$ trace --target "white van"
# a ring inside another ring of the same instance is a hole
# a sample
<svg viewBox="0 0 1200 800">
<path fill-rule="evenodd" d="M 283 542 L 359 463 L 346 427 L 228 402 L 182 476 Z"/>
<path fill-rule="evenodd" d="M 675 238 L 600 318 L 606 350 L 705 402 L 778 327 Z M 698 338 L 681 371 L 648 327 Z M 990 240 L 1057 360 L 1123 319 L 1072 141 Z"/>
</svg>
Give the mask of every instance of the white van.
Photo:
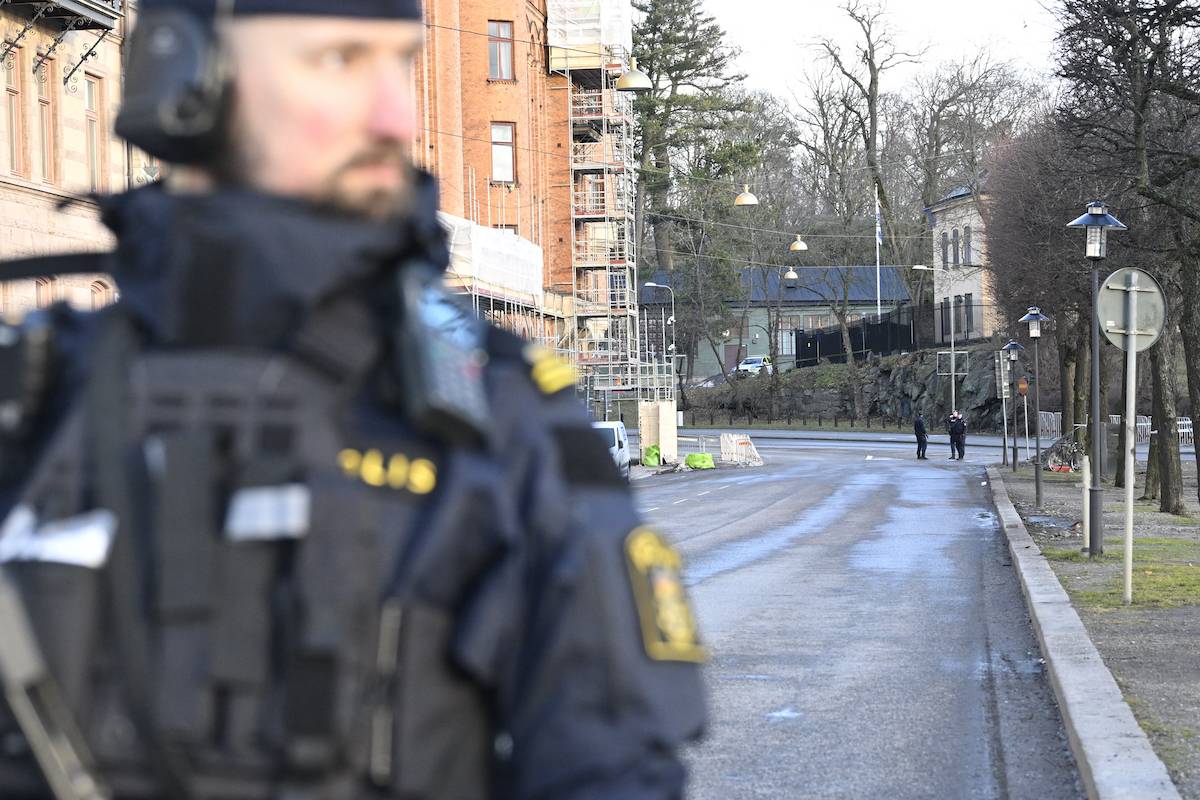
<svg viewBox="0 0 1200 800">
<path fill-rule="evenodd" d="M 628 480 L 630 473 L 630 456 L 628 438 L 624 423 L 619 421 L 597 421 L 592 423 L 592 427 L 604 437 L 616 465 L 622 477 Z"/>
</svg>

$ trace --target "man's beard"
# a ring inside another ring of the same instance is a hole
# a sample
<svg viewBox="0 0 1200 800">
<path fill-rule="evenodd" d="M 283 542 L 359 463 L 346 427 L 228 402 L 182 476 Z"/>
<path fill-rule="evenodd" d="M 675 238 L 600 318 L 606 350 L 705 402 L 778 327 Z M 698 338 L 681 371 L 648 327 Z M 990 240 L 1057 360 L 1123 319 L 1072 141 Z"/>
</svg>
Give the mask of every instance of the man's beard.
<svg viewBox="0 0 1200 800">
<path fill-rule="evenodd" d="M 374 220 L 388 220 L 404 215 L 412 206 L 414 187 L 416 183 L 416 171 L 408 156 L 409 145 L 397 141 L 377 144 L 360 153 L 336 169 L 323 184 L 303 198 L 316 205 L 338 213 Z M 260 163 L 253 146 L 242 141 L 232 145 L 212 163 L 211 172 L 220 185 L 248 188 L 255 188 L 256 164 Z M 350 177 L 355 168 L 389 166 L 395 169 L 400 179 L 395 187 L 356 188 L 350 185 Z"/>
<path fill-rule="evenodd" d="M 407 145 L 398 142 L 378 145 L 360 154 L 334 171 L 328 181 L 312 198 L 315 202 L 341 212 L 376 220 L 392 219 L 401 216 L 411 207 L 413 190 L 415 183 L 415 170 L 407 155 Z M 395 170 L 400 179 L 395 187 L 356 188 L 350 185 L 350 176 L 356 168 L 387 167 Z"/>
</svg>

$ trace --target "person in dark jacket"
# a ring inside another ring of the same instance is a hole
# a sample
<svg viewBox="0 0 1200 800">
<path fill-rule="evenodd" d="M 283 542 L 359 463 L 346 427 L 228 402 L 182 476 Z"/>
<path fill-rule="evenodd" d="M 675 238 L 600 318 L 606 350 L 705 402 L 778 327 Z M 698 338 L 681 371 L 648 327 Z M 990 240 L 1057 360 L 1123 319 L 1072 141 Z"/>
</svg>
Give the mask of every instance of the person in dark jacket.
<svg viewBox="0 0 1200 800">
<path fill-rule="evenodd" d="M 923 414 L 918 412 L 914 420 L 914 432 L 916 437 L 917 447 L 917 458 L 920 460 L 927 460 L 926 452 L 928 440 L 928 434 L 925 420 Z"/>
<path fill-rule="evenodd" d="M 0 799 L 43 800 L 67 759 L 44 758 L 39 743 L 81 755 L 70 785 L 106 787 L 88 796 L 135 800 L 242 798 L 528 800 L 595 798 L 674 800 L 685 788 L 681 749 L 700 734 L 707 719 L 699 665 L 707 658 L 683 584 L 679 554 L 644 521 L 575 393 L 575 370 L 551 353 L 476 319 L 441 289 L 449 254 L 433 180 L 409 162 L 417 129 L 411 65 L 426 35 L 417 0 L 143 0 L 130 46 L 126 102 L 116 126 L 132 144 L 172 163 L 166 182 L 98 200 L 117 243 L 113 253 L 54 257 L 0 265 L 0 279 L 71 273 L 110 273 L 121 289 L 118 304 L 92 314 L 58 306 L 1 331 L 0 380 L 6 407 L 0 425 L 0 579 L 15 587 L 54 692 L 82 736 L 43 738 L 28 714 L 11 714 L 0 700 Z"/>
<path fill-rule="evenodd" d="M 950 428 L 950 435 L 952 448 L 956 454 L 957 460 L 963 460 L 965 456 L 965 448 L 966 426 L 965 419 L 961 413 L 956 411 L 953 417 Z"/>
</svg>

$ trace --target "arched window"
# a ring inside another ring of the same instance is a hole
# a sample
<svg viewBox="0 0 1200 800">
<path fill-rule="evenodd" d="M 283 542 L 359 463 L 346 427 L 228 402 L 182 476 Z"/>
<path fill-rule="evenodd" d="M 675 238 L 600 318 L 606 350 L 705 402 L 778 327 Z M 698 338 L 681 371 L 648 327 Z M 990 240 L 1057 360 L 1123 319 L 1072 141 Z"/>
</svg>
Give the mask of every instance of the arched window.
<svg viewBox="0 0 1200 800">
<path fill-rule="evenodd" d="M 962 257 L 964 265 L 971 265 L 973 261 L 972 236 L 972 228 L 967 224 L 963 229 Z"/>
<path fill-rule="evenodd" d="M 44 308 L 52 304 L 55 300 L 55 279 L 42 277 L 35 280 L 35 303 L 38 308 Z"/>
<path fill-rule="evenodd" d="M 949 236 L 944 230 L 941 234 L 941 253 L 942 267 L 946 269 L 949 265 Z"/>
<path fill-rule="evenodd" d="M 97 280 L 90 285 L 91 303 L 92 310 L 98 310 L 113 301 L 113 290 L 105 281 Z"/>
<path fill-rule="evenodd" d="M 957 267 L 960 263 L 960 234 L 958 229 L 953 229 L 952 234 L 952 249 L 953 265 Z"/>
</svg>

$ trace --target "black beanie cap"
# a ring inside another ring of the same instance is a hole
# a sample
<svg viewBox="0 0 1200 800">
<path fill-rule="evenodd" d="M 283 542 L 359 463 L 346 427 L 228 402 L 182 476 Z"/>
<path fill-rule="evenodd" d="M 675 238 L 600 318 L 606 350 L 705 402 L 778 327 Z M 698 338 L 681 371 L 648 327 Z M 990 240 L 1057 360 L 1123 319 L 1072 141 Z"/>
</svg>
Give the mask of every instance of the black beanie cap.
<svg viewBox="0 0 1200 800">
<path fill-rule="evenodd" d="M 420 0 L 233 0 L 233 16 L 268 15 L 309 15 L 385 19 L 409 19 L 418 20 L 422 18 Z M 143 11 L 162 9 L 180 9 L 189 11 L 203 18 L 213 18 L 218 6 L 218 0 L 142 0 L 140 7 Z"/>
</svg>

